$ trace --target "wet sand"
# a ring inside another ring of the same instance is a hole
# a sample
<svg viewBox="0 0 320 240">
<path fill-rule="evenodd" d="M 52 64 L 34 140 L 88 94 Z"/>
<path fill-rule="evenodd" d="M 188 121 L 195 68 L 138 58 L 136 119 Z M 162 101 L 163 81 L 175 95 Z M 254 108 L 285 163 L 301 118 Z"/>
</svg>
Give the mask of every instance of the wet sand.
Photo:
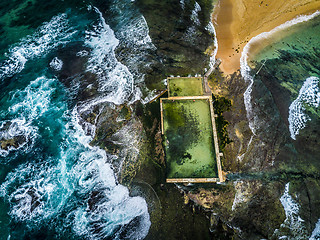
<svg viewBox="0 0 320 240">
<path fill-rule="evenodd" d="M 231 74 L 240 68 L 240 60 L 242 49 L 251 38 L 256 36 L 261 33 L 270 31 L 274 28 L 300 15 L 304 15 L 313 13 L 317 10 L 320 10 L 320 0 L 266 0 L 262 1 L 254 0 L 220 0 L 213 14 L 213 24 L 215 25 L 218 42 L 218 51 L 216 57 L 222 60 L 220 67 L 225 74 Z"/>
</svg>

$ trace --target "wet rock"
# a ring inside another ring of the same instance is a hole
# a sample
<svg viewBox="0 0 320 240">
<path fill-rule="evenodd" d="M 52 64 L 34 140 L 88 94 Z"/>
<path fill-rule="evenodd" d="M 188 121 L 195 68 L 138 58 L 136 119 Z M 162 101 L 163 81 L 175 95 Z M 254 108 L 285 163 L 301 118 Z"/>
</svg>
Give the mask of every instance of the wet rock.
<svg viewBox="0 0 320 240">
<path fill-rule="evenodd" d="M 17 135 L 19 136 L 16 136 L 10 139 L 4 139 L 0 140 L 1 146 L 1 148 L 7 151 L 8 149 L 13 147 L 14 148 L 16 149 L 24 143 L 25 143 L 26 139 L 25 136 L 21 135 Z"/>
<path fill-rule="evenodd" d="M 215 229 L 218 225 L 219 221 L 219 216 L 217 214 L 213 213 L 212 213 L 210 217 L 210 224 L 211 228 Z"/>
<path fill-rule="evenodd" d="M 269 239 L 273 234 L 276 229 L 282 224 L 285 218 L 285 214 L 283 208 L 279 199 L 281 195 L 282 184 L 275 183 L 271 183 L 266 185 L 260 186 L 255 184 L 249 185 L 255 189 L 250 189 L 249 192 L 253 193 L 251 197 L 247 198 L 245 202 L 243 202 L 241 207 L 236 208 L 236 210 L 233 214 L 232 225 L 241 229 L 241 237 L 245 239 L 252 238 L 265 238 Z M 259 186 L 258 189 L 255 188 Z"/>
</svg>

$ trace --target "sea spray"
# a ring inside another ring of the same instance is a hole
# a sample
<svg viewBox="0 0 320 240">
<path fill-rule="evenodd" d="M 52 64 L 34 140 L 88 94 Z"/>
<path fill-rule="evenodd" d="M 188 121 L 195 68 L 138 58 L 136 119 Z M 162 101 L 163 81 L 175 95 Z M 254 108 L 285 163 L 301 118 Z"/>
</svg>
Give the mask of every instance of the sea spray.
<svg viewBox="0 0 320 240">
<path fill-rule="evenodd" d="M 249 126 L 251 130 L 254 135 L 256 134 L 256 127 L 259 123 L 259 119 L 257 115 L 253 111 L 252 99 L 251 94 L 254 81 L 254 75 L 248 63 L 249 54 L 251 45 L 257 42 L 262 41 L 268 38 L 272 35 L 277 32 L 285 29 L 297 24 L 308 21 L 320 15 L 320 11 L 316 11 L 316 12 L 310 15 L 300 16 L 283 24 L 275 28 L 268 32 L 264 32 L 254 37 L 247 43 L 243 49 L 240 60 L 240 71 L 242 76 L 249 85 L 248 86 L 244 94 L 244 102 L 247 113 L 247 117 L 249 122 Z"/>
</svg>

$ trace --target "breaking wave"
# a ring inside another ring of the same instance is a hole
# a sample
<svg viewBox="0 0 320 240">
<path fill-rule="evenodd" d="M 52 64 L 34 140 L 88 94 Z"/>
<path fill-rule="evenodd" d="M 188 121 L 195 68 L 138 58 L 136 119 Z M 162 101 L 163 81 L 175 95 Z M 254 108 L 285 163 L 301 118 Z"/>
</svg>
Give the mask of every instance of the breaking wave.
<svg viewBox="0 0 320 240">
<path fill-rule="evenodd" d="M 99 101 L 100 104 L 103 101 L 107 102 L 112 102 L 116 104 L 122 104 L 133 92 L 133 88 L 134 80 L 132 75 L 126 66 L 117 61 L 115 54 L 115 50 L 119 43 L 119 40 L 115 36 L 113 30 L 106 23 L 100 11 L 95 8 L 100 17 L 99 23 L 95 26 L 93 31 L 87 31 L 85 44 L 92 49 L 88 63 L 87 71 L 90 71 L 98 75 L 99 87 L 98 91 L 104 93 L 105 97 Z M 95 100 L 96 105 L 99 100 Z"/>
<path fill-rule="evenodd" d="M 206 27 L 205 29 L 214 36 L 214 50 L 211 56 L 210 57 L 209 67 L 212 68 L 213 68 L 216 62 L 216 57 L 218 50 L 218 43 L 216 31 L 214 26 L 213 23 L 212 14 L 210 20 L 210 21 Z"/>
<path fill-rule="evenodd" d="M 291 104 L 289 108 L 289 118 L 288 116 L 290 135 L 291 133 L 291 138 L 295 140 L 297 135 L 299 134 L 299 130 L 305 127 L 306 122 L 310 120 L 310 117 L 306 113 L 305 107 L 308 106 L 315 107 L 319 107 L 320 101 L 319 78 L 315 77 L 308 77 L 305 81 L 299 92 L 298 96 Z"/>
<path fill-rule="evenodd" d="M 45 54 L 49 51 L 53 49 L 62 44 L 65 44 L 70 41 L 71 36 L 75 33 L 69 26 L 67 18 L 67 14 L 61 14 L 54 17 L 49 22 L 45 23 L 32 35 L 22 39 L 17 45 L 9 49 L 9 52 L 4 55 L 8 58 L 0 63 L 0 79 L 13 76 L 15 74 L 21 72 L 25 65 L 28 60 Z"/>
<path fill-rule="evenodd" d="M 285 186 L 285 190 L 283 194 L 280 199 L 280 201 L 283 206 L 285 212 L 286 218 L 282 224 L 281 223 L 280 229 L 276 229 L 274 233 L 280 239 L 284 238 L 287 239 L 305 239 L 307 234 L 307 232 L 306 228 L 304 224 L 304 220 L 299 216 L 300 207 L 292 197 L 289 193 L 289 184 L 288 182 Z"/>
<path fill-rule="evenodd" d="M 97 147 L 89 146 L 92 137 L 87 135 L 79 124 L 79 117 L 75 108 L 71 113 L 65 112 L 64 117 L 64 125 L 65 141 L 59 145 L 60 157 L 56 159 L 52 157 L 47 158 L 43 156 L 42 163 L 33 164 L 31 163 L 23 164 L 14 171 L 7 175 L 6 180 L 1 186 L 1 197 L 7 197 L 11 205 L 10 216 L 20 222 L 28 222 L 29 226 L 35 228 L 54 220 L 57 229 L 60 229 L 62 233 L 69 228 L 78 235 L 91 239 L 104 239 L 111 236 L 115 239 L 141 239 L 145 237 L 150 227 L 150 223 L 147 205 L 144 199 L 140 197 L 130 197 L 128 189 L 117 183 L 110 163 L 112 156 L 107 155 L 105 151 Z M 68 214 L 66 219 L 61 218 L 62 214 Z M 55 222 L 58 216 L 61 222 Z"/>
<path fill-rule="evenodd" d="M 108 154 L 103 150 L 90 144 L 95 133 L 95 128 L 83 129 L 80 114 L 94 105 L 105 102 L 119 104 L 141 97 L 141 92 L 135 84 L 143 80 L 143 76 L 138 80 L 136 72 L 117 60 L 115 51 L 120 42 L 97 8 L 92 8 L 99 16 L 96 24 L 88 27 L 83 39 L 85 50 L 79 51 L 78 55 L 87 59 L 86 71 L 97 77 L 98 87 L 98 95 L 86 102 L 79 103 L 69 111 L 66 96 L 68 92 L 56 78 L 44 73 L 30 83 L 23 71 L 28 60 L 45 56 L 52 50 L 73 40 L 71 36 L 83 34 L 68 21 L 68 14 L 60 14 L 41 26 L 34 34 L 27 37 L 9 50 L 4 61 L 0 63 L 0 80 L 17 74 L 26 81 L 25 86 L 11 91 L 7 109 L 0 109 L 0 155 L 1 159 L 12 159 L 10 153 L 15 151 L 20 158 L 14 163 L 18 165 L 7 175 L 0 187 L 0 196 L 10 203 L 9 214 L 13 222 L 22 223 L 29 231 L 37 230 L 42 227 L 54 229 L 60 239 L 69 235 L 87 239 L 143 239 L 147 234 L 151 225 L 146 201 L 140 197 L 130 197 L 128 188 L 118 183 L 111 162 L 116 157 Z M 140 16 L 132 22 L 137 31 L 130 29 L 122 34 L 124 38 L 141 49 L 155 49 L 148 34 L 148 29 L 144 16 Z M 63 63 L 60 58 L 54 57 L 43 69 L 47 71 L 49 67 L 56 71 L 62 71 Z M 130 151 L 139 151 L 135 147 L 130 145 Z"/>
<path fill-rule="evenodd" d="M 6 113 L 6 116 L 2 116 L 5 120 L 0 121 L 0 140 L 2 144 L 0 151 L 0 156 L 4 157 L 8 155 L 10 151 L 22 148 L 26 151 L 32 147 L 36 137 L 38 128 L 35 121 L 44 115 L 48 111 L 50 107 L 54 107 L 50 103 L 50 97 L 55 90 L 54 86 L 57 80 L 55 79 L 49 79 L 43 76 L 31 82 L 25 89 L 16 91 L 12 96 L 11 100 L 13 104 L 9 107 Z"/>
<path fill-rule="evenodd" d="M 155 50 L 155 46 L 153 45 L 149 34 L 149 30 L 145 18 L 141 16 L 134 18 L 122 25 L 117 27 L 118 29 L 117 33 L 114 32 L 106 22 L 102 14 L 97 8 L 93 8 L 95 12 L 99 15 L 99 22 L 95 25 L 93 31 L 86 31 L 86 36 L 85 45 L 91 48 L 92 50 L 89 54 L 87 70 L 97 75 L 99 85 L 98 90 L 101 94 L 93 99 L 84 103 L 81 107 L 82 112 L 87 110 L 93 106 L 105 102 L 111 102 L 115 104 L 122 104 L 127 101 L 132 102 L 141 99 L 141 91 L 136 84 L 143 83 L 144 75 L 140 73 L 138 67 L 143 61 L 144 50 Z M 116 48 L 118 48 L 120 43 L 138 51 L 126 57 L 126 65 L 118 61 L 115 52 Z M 143 66 L 146 67 L 145 61 Z"/>
</svg>

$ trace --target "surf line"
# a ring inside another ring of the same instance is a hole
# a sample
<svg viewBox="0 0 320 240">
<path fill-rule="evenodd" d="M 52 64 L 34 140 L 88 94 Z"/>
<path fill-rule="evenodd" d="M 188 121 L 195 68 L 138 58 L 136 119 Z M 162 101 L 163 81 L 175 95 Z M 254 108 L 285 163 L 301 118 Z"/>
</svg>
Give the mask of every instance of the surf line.
<svg viewBox="0 0 320 240">
<path fill-rule="evenodd" d="M 247 118 L 249 123 L 249 127 L 254 135 L 256 135 L 256 129 L 255 127 L 258 120 L 257 116 L 254 115 L 253 111 L 251 94 L 252 92 L 252 88 L 254 81 L 254 76 L 256 75 L 251 76 L 250 73 L 251 69 L 248 64 L 248 56 L 250 49 L 251 45 L 257 42 L 268 38 L 275 33 L 290 27 L 294 25 L 308 21 L 320 15 L 320 11 L 317 11 L 312 14 L 308 15 L 301 15 L 278 26 L 268 32 L 264 32 L 250 39 L 250 40 L 244 47 L 241 55 L 240 62 L 240 72 L 245 81 L 250 83 L 244 93 L 244 102 L 247 114 Z"/>
</svg>

